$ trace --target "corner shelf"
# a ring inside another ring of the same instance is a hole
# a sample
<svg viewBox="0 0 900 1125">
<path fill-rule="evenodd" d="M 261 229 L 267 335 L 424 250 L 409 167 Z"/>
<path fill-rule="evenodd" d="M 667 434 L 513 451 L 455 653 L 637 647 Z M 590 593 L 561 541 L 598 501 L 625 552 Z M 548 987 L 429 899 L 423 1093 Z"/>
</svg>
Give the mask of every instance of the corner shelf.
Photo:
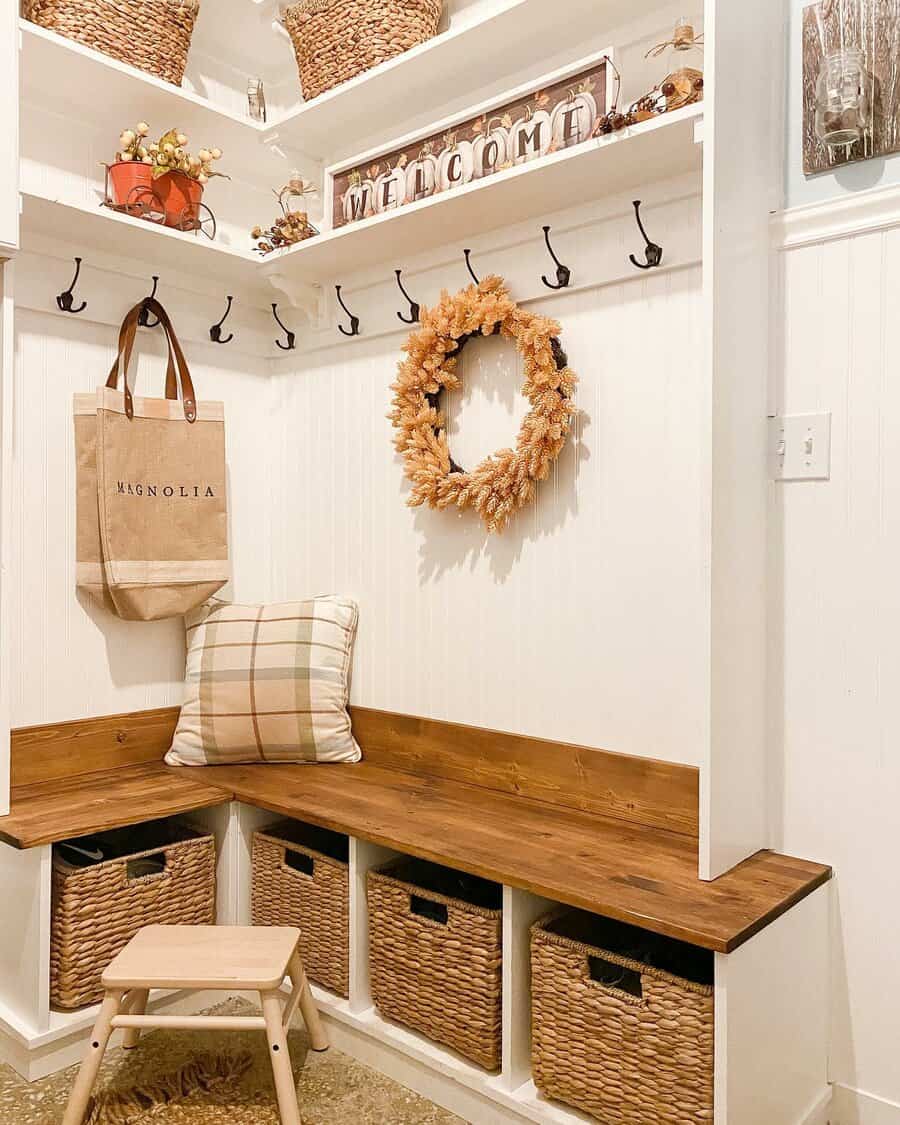
<svg viewBox="0 0 900 1125">
<path fill-rule="evenodd" d="M 434 120 L 446 114 L 448 102 L 467 91 L 467 103 L 473 102 L 472 91 L 484 84 L 486 59 L 510 59 L 497 76 L 530 66 L 538 76 L 546 67 L 548 37 L 562 47 L 568 34 L 573 48 L 591 32 L 627 19 L 632 6 L 625 0 L 568 0 L 565 25 L 561 26 L 558 8 L 544 0 L 500 0 L 485 17 L 466 21 L 464 15 L 437 36 L 280 115 L 266 127 L 266 136 L 317 160 L 333 160 L 338 137 L 341 156 L 372 147 L 375 137 L 384 136 L 386 121 L 395 135 L 398 123 L 414 117 Z"/>
<path fill-rule="evenodd" d="M 21 44 L 20 83 L 23 102 L 66 112 L 77 111 L 90 119 L 107 138 L 111 156 L 121 129 L 141 119 L 148 120 L 155 135 L 175 125 L 201 141 L 221 147 L 231 168 L 251 165 L 259 170 L 261 179 L 279 183 L 284 174 L 284 160 L 263 143 L 264 125 L 196 93 L 174 85 L 144 71 L 68 39 L 20 17 L 19 28 Z"/>
<path fill-rule="evenodd" d="M 157 266 L 171 274 L 185 273 L 242 286 L 244 291 L 263 295 L 269 292 L 259 272 L 259 258 L 250 252 L 207 239 L 203 235 L 186 233 L 99 207 L 91 208 L 31 194 L 22 193 L 22 246 L 27 250 L 33 239 L 43 238 L 94 249 L 100 252 L 138 261 L 148 273 Z"/>
<path fill-rule="evenodd" d="M 263 274 L 303 285 L 321 284 L 342 274 L 375 266 L 387 260 L 422 254 L 456 239 L 467 238 L 656 181 L 702 170 L 702 147 L 698 142 L 703 114 L 703 104 L 697 104 L 631 128 L 618 135 L 595 139 L 528 164 L 504 170 L 493 176 L 330 231 L 264 259 Z"/>
</svg>

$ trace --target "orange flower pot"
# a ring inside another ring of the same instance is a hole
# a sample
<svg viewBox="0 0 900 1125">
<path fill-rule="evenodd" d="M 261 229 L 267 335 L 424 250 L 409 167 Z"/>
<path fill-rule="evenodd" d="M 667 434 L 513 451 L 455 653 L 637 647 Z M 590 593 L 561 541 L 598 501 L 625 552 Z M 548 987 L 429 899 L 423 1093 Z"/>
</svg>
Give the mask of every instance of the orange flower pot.
<svg viewBox="0 0 900 1125">
<path fill-rule="evenodd" d="M 108 165 L 109 182 L 111 187 L 114 203 L 121 206 L 135 202 L 135 198 L 139 193 L 135 192 L 135 188 L 145 188 L 152 189 L 152 170 L 151 166 L 140 161 L 119 161 Z"/>
<path fill-rule="evenodd" d="M 199 206 L 203 195 L 204 185 L 182 172 L 174 171 L 163 175 L 154 182 L 154 189 L 162 202 L 165 212 L 165 225 L 181 229 L 192 229 L 193 224 L 198 220 Z"/>
</svg>

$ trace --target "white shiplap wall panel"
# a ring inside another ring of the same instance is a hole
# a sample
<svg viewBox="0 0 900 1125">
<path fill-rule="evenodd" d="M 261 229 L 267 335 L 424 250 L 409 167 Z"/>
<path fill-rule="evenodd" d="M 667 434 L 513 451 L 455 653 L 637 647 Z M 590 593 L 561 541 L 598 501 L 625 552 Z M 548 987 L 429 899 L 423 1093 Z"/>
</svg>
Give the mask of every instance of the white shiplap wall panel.
<svg viewBox="0 0 900 1125">
<path fill-rule="evenodd" d="M 106 377 L 114 354 L 115 330 L 105 326 L 18 309 L 16 321 L 16 369 L 14 389 L 13 497 L 11 714 L 13 727 L 179 703 L 183 676 L 183 628 L 181 622 L 135 623 L 121 621 L 76 592 L 74 583 L 75 483 L 72 394 L 91 390 Z M 232 555 L 239 597 L 264 599 L 270 592 L 268 494 L 273 467 L 268 462 L 266 376 L 246 371 L 247 358 L 196 345 L 191 350 L 192 371 L 200 397 L 221 398 L 226 402 Z M 160 394 L 163 366 L 160 338 L 144 331 L 137 374 L 141 387 Z"/>
<path fill-rule="evenodd" d="M 900 354 L 895 313 L 900 304 L 900 229 L 892 229 L 791 249 L 780 256 L 784 297 L 784 364 L 775 408 L 781 413 L 832 412 L 831 480 L 782 483 L 771 487 L 772 626 L 770 632 L 773 845 L 787 853 L 827 859 L 836 869 L 833 956 L 831 1080 L 897 1102 L 900 1098 L 896 1050 L 900 1035 L 900 1017 L 893 999 L 900 991 L 900 967 L 890 953 L 900 921 L 900 883 L 896 861 L 897 809 L 900 802 L 900 694 L 898 567 L 900 563 Z"/>
<path fill-rule="evenodd" d="M 698 761 L 705 688 L 696 676 L 701 640 L 703 549 L 697 516 L 700 479 L 699 269 L 690 267 L 530 304 L 559 318 L 571 364 L 581 377 L 574 434 L 533 507 L 523 512 L 503 536 L 487 537 L 472 514 L 408 509 L 400 459 L 392 450 L 389 388 L 400 353 L 401 333 L 336 345 L 279 366 L 274 392 L 282 427 L 280 450 L 284 519 L 276 515 L 273 542 L 278 597 L 335 591 L 354 595 L 362 607 L 352 696 L 357 703 L 688 762 Z M 454 447 L 462 464 L 514 439 L 520 416 L 518 358 L 498 341 L 486 341 L 463 353 L 465 391 L 452 396 L 451 413 L 460 419 Z"/>
</svg>

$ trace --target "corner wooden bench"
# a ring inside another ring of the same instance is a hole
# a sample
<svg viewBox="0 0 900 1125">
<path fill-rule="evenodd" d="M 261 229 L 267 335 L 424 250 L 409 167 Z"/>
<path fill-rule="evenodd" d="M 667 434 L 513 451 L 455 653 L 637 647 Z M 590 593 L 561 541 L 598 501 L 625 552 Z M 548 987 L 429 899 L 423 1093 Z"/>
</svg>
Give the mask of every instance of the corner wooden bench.
<svg viewBox="0 0 900 1125">
<path fill-rule="evenodd" d="M 169 709 L 13 731 L 11 813 L 0 821 L 0 839 L 22 850 L 98 831 L 215 806 L 232 799 L 452 867 L 722 953 L 729 953 L 831 878 L 829 866 L 762 851 L 712 883 L 698 878 L 698 775 L 694 768 L 384 712 L 356 709 L 352 721 L 366 760 L 356 765 L 166 767 L 162 762 L 178 713 Z"/>
</svg>

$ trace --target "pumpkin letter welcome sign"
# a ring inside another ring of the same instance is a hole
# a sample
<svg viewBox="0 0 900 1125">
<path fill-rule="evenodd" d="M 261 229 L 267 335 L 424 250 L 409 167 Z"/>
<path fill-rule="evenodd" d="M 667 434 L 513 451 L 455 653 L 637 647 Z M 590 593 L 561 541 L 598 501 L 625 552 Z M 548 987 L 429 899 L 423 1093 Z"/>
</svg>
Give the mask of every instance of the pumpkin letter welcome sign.
<svg viewBox="0 0 900 1125">
<path fill-rule="evenodd" d="M 511 92 L 502 99 L 480 105 L 464 116 L 443 121 L 434 132 L 407 137 L 387 152 L 369 152 L 348 163 L 326 170 L 326 199 L 330 198 L 332 228 L 363 220 L 463 186 L 589 140 L 597 120 L 609 110 L 613 100 L 613 52 L 611 48 Z"/>
</svg>

